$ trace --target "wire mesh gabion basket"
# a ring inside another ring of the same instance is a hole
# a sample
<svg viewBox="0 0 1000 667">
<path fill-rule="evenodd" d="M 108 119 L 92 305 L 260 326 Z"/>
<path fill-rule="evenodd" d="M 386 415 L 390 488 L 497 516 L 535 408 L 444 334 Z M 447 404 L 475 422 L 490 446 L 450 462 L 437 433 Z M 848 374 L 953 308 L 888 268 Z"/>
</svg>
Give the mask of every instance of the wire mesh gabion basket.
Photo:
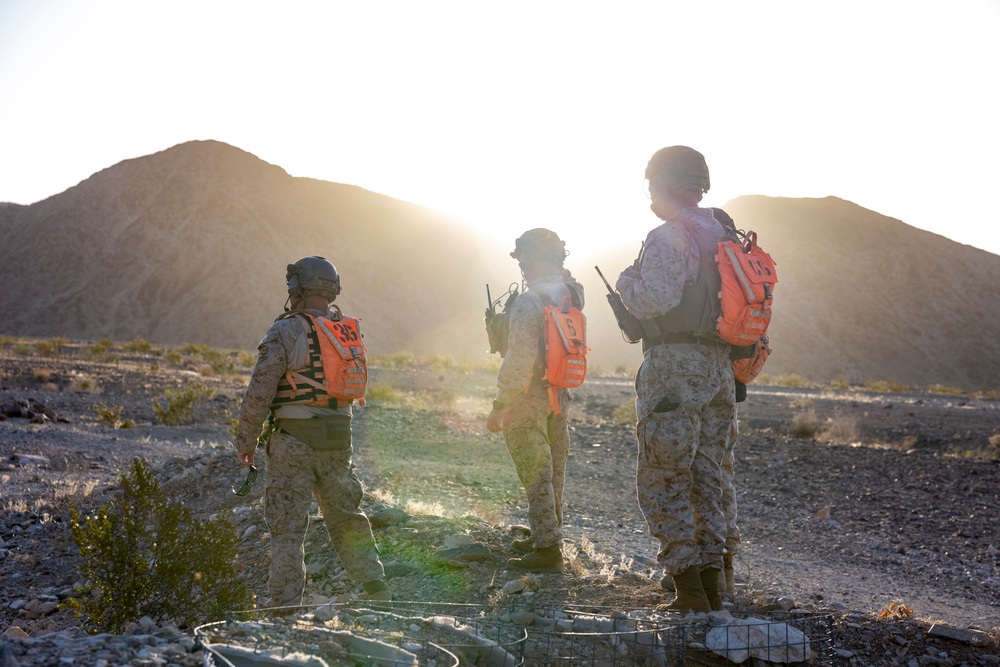
<svg viewBox="0 0 1000 667">
<path fill-rule="evenodd" d="M 488 665 L 492 667 L 520 667 L 524 665 L 523 650 L 527 635 L 525 629 L 480 618 L 464 618 L 443 614 L 414 615 L 411 609 L 394 610 L 390 604 L 369 607 L 352 603 L 348 605 L 324 605 L 283 622 L 257 621 L 233 621 L 208 624 L 196 629 L 196 636 L 206 652 L 206 667 L 257 667 L 267 665 L 323 667 L 369 667 L 457 667 L 461 665 Z"/>
<path fill-rule="evenodd" d="M 521 605 L 498 607 L 451 603 L 393 602 L 370 607 L 358 602 L 303 609 L 300 615 L 284 622 L 250 621 L 209 624 L 196 629 L 196 636 L 206 650 L 206 667 L 258 667 L 262 665 L 356 666 L 477 667 L 671 667 L 689 665 L 716 667 L 739 664 L 836 665 L 832 644 L 833 618 L 828 614 L 770 612 L 684 616 L 645 609 L 610 611 L 582 607 L 539 609 Z"/>
</svg>

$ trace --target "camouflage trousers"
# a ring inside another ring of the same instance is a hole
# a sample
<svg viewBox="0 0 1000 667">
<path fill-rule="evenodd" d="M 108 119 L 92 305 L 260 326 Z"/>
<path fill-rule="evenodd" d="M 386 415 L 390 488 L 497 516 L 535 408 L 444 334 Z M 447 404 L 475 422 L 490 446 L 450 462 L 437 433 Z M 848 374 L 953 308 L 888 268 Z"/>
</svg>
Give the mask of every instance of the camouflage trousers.
<svg viewBox="0 0 1000 667">
<path fill-rule="evenodd" d="M 562 503 L 569 449 L 568 409 L 569 392 L 560 389 L 561 414 L 557 415 L 549 411 L 547 395 L 533 392 L 512 408 L 507 427 L 504 432 L 504 439 L 519 478 L 525 489 L 528 503 L 528 520 L 534 547 L 542 548 L 562 543 L 561 527 L 563 523 Z"/>
<path fill-rule="evenodd" d="M 673 577 L 694 565 L 721 569 L 727 534 L 727 521 L 723 508 L 724 486 L 722 464 L 732 440 L 735 415 L 735 388 L 727 346 L 710 346 L 691 344 L 671 344 L 649 347 L 636 377 L 638 454 L 636 478 L 637 498 L 651 535 L 659 541 L 658 560 Z"/>
<path fill-rule="evenodd" d="M 314 495 L 318 502 L 330 540 L 344 568 L 355 583 L 363 583 L 383 578 L 384 572 L 368 519 L 359 506 L 363 497 L 363 487 L 354 470 L 351 449 L 318 451 L 282 431 L 274 431 L 268 444 L 266 458 L 265 519 L 271 534 L 270 561 L 268 587 L 271 606 L 288 606 L 301 604 L 305 584 L 304 543 L 309 521 L 309 513 Z"/>
<path fill-rule="evenodd" d="M 723 489 L 722 505 L 726 523 L 725 544 L 725 554 L 732 555 L 739 553 L 741 546 L 741 536 L 737 522 L 737 506 L 736 491 L 734 483 L 735 473 L 735 450 L 738 440 L 738 422 L 736 412 L 734 416 L 730 431 L 729 441 L 721 465 Z"/>
</svg>

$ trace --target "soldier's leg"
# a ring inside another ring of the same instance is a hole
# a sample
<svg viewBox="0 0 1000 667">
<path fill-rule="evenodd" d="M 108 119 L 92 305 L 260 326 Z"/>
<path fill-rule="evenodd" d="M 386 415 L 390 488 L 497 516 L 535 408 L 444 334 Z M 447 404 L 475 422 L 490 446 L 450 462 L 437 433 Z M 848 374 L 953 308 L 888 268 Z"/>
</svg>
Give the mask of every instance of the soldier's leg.
<svg viewBox="0 0 1000 667">
<path fill-rule="evenodd" d="M 562 503 L 570 443 L 568 423 L 568 400 L 562 400 L 560 416 L 550 412 L 548 419 L 548 438 L 552 462 L 552 484 L 556 515 L 560 528 L 563 524 Z M 569 393 L 564 391 L 563 395 Z"/>
<path fill-rule="evenodd" d="M 384 578 L 384 571 L 374 539 L 369 520 L 360 507 L 363 496 L 363 488 L 351 462 L 351 450 L 316 452 L 316 480 L 314 488 L 331 542 L 341 562 L 351 579 L 357 583 L 366 583 Z"/>
<path fill-rule="evenodd" d="M 738 424 L 737 415 L 734 411 L 725 454 L 721 465 L 723 488 L 723 510 L 726 521 L 726 533 L 725 550 L 729 559 L 740 551 L 741 544 L 741 537 L 737 521 L 737 506 L 736 491 L 734 482 L 735 474 L 735 449 L 738 439 Z"/>
<path fill-rule="evenodd" d="M 694 518 L 691 510 L 690 497 L 693 482 L 691 464 L 694 456 L 693 447 L 698 426 L 696 419 L 686 410 L 677 409 L 667 414 L 652 413 L 641 419 L 637 427 L 638 450 L 636 480 L 637 499 L 651 535 L 659 541 L 658 561 L 674 576 L 701 562 L 700 552 L 694 538 Z"/>
<path fill-rule="evenodd" d="M 270 546 L 271 559 L 268 582 L 270 605 L 279 607 L 301 604 L 305 581 L 304 542 L 309 520 L 309 511 L 312 500 L 312 476 L 308 465 L 313 451 L 305 444 L 284 433 L 275 432 L 271 438 L 266 457 L 265 520 L 271 533 Z"/>
<path fill-rule="evenodd" d="M 545 433 L 533 423 L 529 422 L 503 433 L 505 441 L 519 478 L 524 486 L 528 502 L 528 520 L 535 549 L 540 549 L 561 543 L 562 537 L 556 512 L 555 499 L 553 488 L 553 463 Z"/>
</svg>

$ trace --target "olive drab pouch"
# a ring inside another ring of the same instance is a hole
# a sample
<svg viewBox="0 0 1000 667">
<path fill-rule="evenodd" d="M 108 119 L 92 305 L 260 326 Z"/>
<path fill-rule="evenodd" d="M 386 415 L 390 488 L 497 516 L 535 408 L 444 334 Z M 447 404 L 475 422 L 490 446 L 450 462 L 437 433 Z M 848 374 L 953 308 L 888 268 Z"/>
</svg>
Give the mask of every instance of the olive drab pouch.
<svg viewBox="0 0 1000 667">
<path fill-rule="evenodd" d="M 498 310 L 500 302 L 504 297 L 493 300 L 490 294 L 488 283 L 487 285 L 488 307 L 485 312 L 485 324 L 491 353 L 497 353 L 503 358 L 507 353 L 509 346 L 509 327 L 510 311 L 513 303 L 519 294 L 516 284 L 511 285 L 506 296 L 502 310 Z"/>
<path fill-rule="evenodd" d="M 313 449 L 319 451 L 344 450 L 350 448 L 352 444 L 351 416 L 338 414 L 306 419 L 277 419 L 276 428 L 307 444 Z"/>
<path fill-rule="evenodd" d="M 550 305 L 543 306 L 545 342 L 545 380 L 549 386 L 549 395 L 550 409 L 556 414 L 560 413 L 557 388 L 578 388 L 585 380 L 587 369 L 587 353 L 590 349 L 586 344 L 586 319 L 581 310 L 572 305 L 571 297 L 566 296 L 560 306 Z"/>
<path fill-rule="evenodd" d="M 742 358 L 732 361 L 732 364 L 735 380 L 744 384 L 749 384 L 758 376 L 766 362 L 771 352 L 768 335 L 764 334 L 755 345 L 756 350 L 752 356 Z"/>
<path fill-rule="evenodd" d="M 775 264 L 770 255 L 758 246 L 756 232 L 750 231 L 745 234 L 743 241 L 729 240 L 718 243 L 716 259 L 721 279 L 720 299 L 721 313 L 716 324 L 717 333 L 724 341 L 737 346 L 754 345 L 766 332 L 771 318 L 773 291 L 777 278 Z"/>
</svg>

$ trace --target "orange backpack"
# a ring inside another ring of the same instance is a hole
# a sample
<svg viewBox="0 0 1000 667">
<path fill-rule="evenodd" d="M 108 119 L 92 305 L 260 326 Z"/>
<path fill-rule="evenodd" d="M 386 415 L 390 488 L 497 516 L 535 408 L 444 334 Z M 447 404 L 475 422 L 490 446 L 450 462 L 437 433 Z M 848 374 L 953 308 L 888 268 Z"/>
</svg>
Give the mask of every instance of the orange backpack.
<svg viewBox="0 0 1000 667">
<path fill-rule="evenodd" d="M 338 321 L 305 313 L 298 313 L 308 318 L 312 326 L 310 334 L 310 364 L 299 371 L 287 370 L 279 384 L 272 405 L 291 404 L 301 404 L 315 406 L 328 406 L 331 398 L 349 402 L 356 399 L 363 405 L 368 380 L 367 353 L 360 330 L 360 319 L 342 315 Z"/>
<path fill-rule="evenodd" d="M 720 242 L 715 256 L 721 278 L 720 298 L 721 312 L 716 325 L 717 332 L 724 341 L 737 346 L 755 345 L 766 332 L 771 318 L 774 285 L 777 281 L 775 264 L 771 257 L 757 245 L 757 234 L 750 230 L 745 236 L 743 243 L 732 240 Z"/>
<path fill-rule="evenodd" d="M 571 299 L 567 296 L 560 307 L 549 305 L 543 306 L 544 322 L 545 358 L 545 381 L 550 385 L 548 389 L 550 408 L 555 414 L 560 414 L 557 388 L 575 388 L 580 386 L 586 377 L 587 367 L 586 355 L 590 348 L 586 344 L 586 319 L 581 310 L 572 305 Z"/>
<path fill-rule="evenodd" d="M 763 368 L 771 352 L 768 336 L 765 334 L 757 341 L 755 351 L 752 356 L 731 361 L 735 380 L 744 384 L 749 384 L 756 378 Z"/>
</svg>

